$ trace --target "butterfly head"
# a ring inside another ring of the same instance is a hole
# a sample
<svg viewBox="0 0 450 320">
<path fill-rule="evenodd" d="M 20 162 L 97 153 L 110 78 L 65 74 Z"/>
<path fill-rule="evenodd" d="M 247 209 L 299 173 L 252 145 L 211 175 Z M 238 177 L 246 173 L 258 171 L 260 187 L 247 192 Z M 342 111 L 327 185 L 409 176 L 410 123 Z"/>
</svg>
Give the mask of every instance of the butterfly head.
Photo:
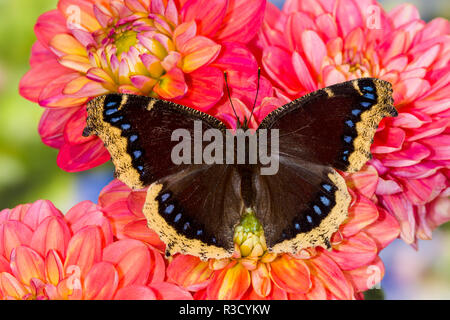
<svg viewBox="0 0 450 320">
<path fill-rule="evenodd" d="M 226 71 L 224 73 L 224 77 L 228 95 L 230 103 L 236 118 L 236 129 L 241 129 L 246 130 L 250 127 L 249 126 L 256 104 L 259 91 L 260 80 L 261 70 L 262 69 L 258 68 L 257 87 L 256 95 L 255 98 L 253 106 L 249 117 L 248 119 L 245 115 L 242 122 L 237 114 L 232 101 L 230 92 L 228 84 L 228 75 Z"/>
</svg>

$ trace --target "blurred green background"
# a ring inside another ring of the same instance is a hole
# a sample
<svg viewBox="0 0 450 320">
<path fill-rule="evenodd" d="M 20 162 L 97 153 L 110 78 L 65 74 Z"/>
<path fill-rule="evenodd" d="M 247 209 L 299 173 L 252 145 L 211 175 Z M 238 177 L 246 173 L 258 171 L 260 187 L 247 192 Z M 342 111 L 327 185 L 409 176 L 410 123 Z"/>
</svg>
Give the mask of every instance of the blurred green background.
<svg viewBox="0 0 450 320">
<path fill-rule="evenodd" d="M 38 199 L 50 199 L 63 213 L 77 202 L 86 199 L 95 200 L 101 187 L 111 179 L 112 166 L 108 165 L 79 174 L 67 173 L 57 167 L 56 162 L 57 150 L 43 145 L 37 132 L 38 123 L 43 110 L 37 105 L 26 100 L 18 94 L 19 81 L 29 68 L 28 62 L 32 45 L 36 39 L 33 30 L 34 25 L 39 15 L 49 10 L 56 8 L 57 0 L 0 0 L 0 209 L 13 207 L 21 203 L 32 202 Z M 387 299 L 430 298 L 450 299 L 450 233 L 448 225 L 435 233 L 433 241 L 420 241 L 421 249 L 418 253 L 398 240 L 381 254 L 387 268 L 386 276 L 383 282 L 384 294 Z M 410 1 L 418 7 L 424 20 L 428 20 L 437 16 L 450 17 L 450 1 L 445 0 Z M 380 1 L 388 11 L 404 1 Z M 374 291 L 368 297 L 378 298 L 382 297 L 381 291 Z M 284 0 L 271 1 L 280 7 Z"/>
</svg>

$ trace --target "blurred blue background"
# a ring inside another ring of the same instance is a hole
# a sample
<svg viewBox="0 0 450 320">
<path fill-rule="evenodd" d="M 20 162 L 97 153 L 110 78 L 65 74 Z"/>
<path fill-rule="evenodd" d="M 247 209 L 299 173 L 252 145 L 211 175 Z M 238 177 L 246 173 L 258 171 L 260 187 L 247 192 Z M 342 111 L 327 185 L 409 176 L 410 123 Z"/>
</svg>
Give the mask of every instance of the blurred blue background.
<svg viewBox="0 0 450 320">
<path fill-rule="evenodd" d="M 99 192 L 112 178 L 112 168 L 111 163 L 84 173 L 73 174 L 62 171 L 56 165 L 57 150 L 45 146 L 40 140 L 36 129 L 43 110 L 36 105 L 22 98 L 18 93 L 19 80 L 29 68 L 28 61 L 32 44 L 35 40 L 33 27 L 39 15 L 56 7 L 57 0 L 0 0 L 0 208 L 13 207 L 21 203 L 32 202 L 38 199 L 49 199 L 64 212 L 79 201 L 90 200 L 96 202 Z M 435 232 L 432 241 L 420 241 L 418 253 L 398 239 L 380 254 L 386 266 L 386 275 L 382 282 L 383 291 L 373 291 L 366 297 L 393 299 L 450 299 L 450 228 L 446 225 Z M 418 7 L 424 20 L 430 20 L 436 16 L 450 17 L 450 0 L 415 0 L 410 2 Z M 388 11 L 403 1 L 385 0 L 381 2 Z M 285 0 L 272 0 L 280 8 Z"/>
</svg>

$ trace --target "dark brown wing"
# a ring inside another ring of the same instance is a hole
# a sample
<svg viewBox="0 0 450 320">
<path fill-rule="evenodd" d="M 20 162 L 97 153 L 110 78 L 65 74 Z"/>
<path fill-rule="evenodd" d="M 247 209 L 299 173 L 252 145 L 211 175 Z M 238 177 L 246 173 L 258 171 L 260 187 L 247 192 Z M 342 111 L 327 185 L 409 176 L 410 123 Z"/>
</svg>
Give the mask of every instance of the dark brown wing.
<svg viewBox="0 0 450 320">
<path fill-rule="evenodd" d="M 85 135 L 96 134 L 101 138 L 111 155 L 116 171 L 116 177 L 132 188 L 142 188 L 163 177 L 170 175 L 186 168 L 188 166 L 174 164 L 171 158 L 172 148 L 180 142 L 170 140 L 174 129 L 186 129 L 190 136 L 194 138 L 194 122 L 199 120 L 202 124 L 202 130 L 200 134 L 209 129 L 215 128 L 224 131 L 226 126 L 217 119 L 202 112 L 166 101 L 142 96 L 119 94 L 110 94 L 93 99 L 88 105 L 88 111 L 87 126 L 85 130 Z M 191 158 L 191 164 L 195 159 Z"/>
<path fill-rule="evenodd" d="M 233 250 L 233 234 L 235 225 L 239 222 L 242 205 L 240 195 L 240 178 L 233 166 L 219 165 L 194 164 L 194 145 L 191 150 L 190 164 L 175 164 L 171 156 L 172 150 L 180 141 L 171 141 L 172 133 L 177 129 L 187 130 L 188 135 L 194 139 L 196 133 L 202 137 L 207 129 L 218 129 L 224 132 L 225 126 L 222 122 L 204 113 L 166 101 L 140 96 L 112 94 L 97 98 L 89 103 L 86 134 L 97 134 L 104 142 L 111 155 L 116 171 L 116 177 L 132 188 L 143 188 L 149 186 L 144 211 L 151 229 L 155 230 L 167 245 L 167 252 L 172 254 L 178 252 L 195 255 L 203 258 L 222 258 L 231 255 Z M 200 141 L 202 149 L 211 142 Z M 201 130 L 196 130 L 196 123 L 201 122 Z"/>
<path fill-rule="evenodd" d="M 370 158 L 370 147 L 377 127 L 382 118 L 388 116 L 396 116 L 397 112 L 393 106 L 392 88 L 389 82 L 377 79 L 364 78 L 338 84 L 319 90 L 294 101 L 270 113 L 260 124 L 259 129 L 269 129 L 276 128 L 280 130 L 280 155 L 287 154 L 293 157 L 328 166 L 347 172 L 357 172 Z"/>
<path fill-rule="evenodd" d="M 327 247 L 331 236 L 346 218 L 350 198 L 344 180 L 333 168 L 349 172 L 358 171 L 370 157 L 370 146 L 377 127 L 382 118 L 386 116 L 395 116 L 397 112 L 392 105 L 392 89 L 389 83 L 381 80 L 365 78 L 342 83 L 319 90 L 292 102 L 270 113 L 263 121 L 257 131 L 268 129 L 269 136 L 271 129 L 279 129 L 279 172 L 271 176 L 261 176 L 255 175 L 254 179 L 257 190 L 255 206 L 258 219 L 262 222 L 268 245 L 274 252 L 296 252 L 300 249 L 319 245 Z"/>
</svg>

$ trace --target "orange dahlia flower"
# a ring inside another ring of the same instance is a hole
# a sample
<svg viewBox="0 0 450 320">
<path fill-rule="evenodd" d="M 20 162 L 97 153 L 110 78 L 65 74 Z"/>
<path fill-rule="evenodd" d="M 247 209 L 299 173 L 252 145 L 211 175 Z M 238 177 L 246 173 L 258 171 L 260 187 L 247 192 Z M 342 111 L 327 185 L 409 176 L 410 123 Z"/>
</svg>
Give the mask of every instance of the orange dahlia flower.
<svg viewBox="0 0 450 320">
<path fill-rule="evenodd" d="M 276 88 L 278 95 L 293 99 L 322 87 L 360 77 L 375 77 L 389 81 L 393 85 L 395 105 L 399 113 L 398 117 L 384 119 L 380 125 L 371 149 L 374 158 L 370 163 L 376 168 L 377 184 L 376 193 L 379 206 L 397 218 L 401 228 L 401 238 L 406 242 L 415 246 L 417 239 L 430 239 L 432 229 L 436 227 L 436 221 L 442 223 L 450 220 L 449 210 L 435 211 L 431 218 L 428 204 L 450 187 L 450 84 L 450 24 L 447 20 L 438 18 L 426 23 L 420 19 L 417 9 L 411 5 L 401 5 L 387 14 L 375 0 L 360 1 L 348 0 L 314 1 L 310 0 L 286 0 L 282 12 L 272 5 L 268 4 L 264 21 L 255 46 L 261 51 L 264 70 Z M 439 201 L 450 203 L 450 197 L 444 197 Z"/>
<path fill-rule="evenodd" d="M 352 299 L 361 297 L 360 293 L 380 282 L 384 274 L 384 266 L 378 256 L 379 252 L 398 236 L 399 230 L 397 221 L 382 209 L 378 209 L 371 200 L 376 189 L 377 179 L 372 173 L 375 169 L 369 166 L 366 170 L 346 178 L 353 198 L 347 220 L 332 237 L 332 249 L 328 251 L 321 248 L 311 248 L 300 252 L 296 255 L 285 254 L 277 255 L 268 252 L 265 244 L 263 231 L 257 228 L 250 231 L 243 225 L 238 226 L 235 235 L 235 253 L 231 259 L 203 261 L 196 257 L 180 254 L 170 258 L 167 273 L 167 280 L 193 293 L 195 299 Z M 100 194 L 99 205 L 106 216 L 110 219 L 114 232 L 119 239 L 138 239 L 162 250 L 164 245 L 153 231 L 148 228 L 142 209 L 146 195 L 146 191 L 133 191 L 118 180 L 114 180 Z"/>
<path fill-rule="evenodd" d="M 32 204 L 21 205 L 13 209 L 6 209 L 0 212 L 0 299 L 185 299 L 192 299 L 191 295 L 183 288 L 165 281 L 165 264 L 160 252 L 148 243 L 133 239 L 115 240 L 110 223 L 96 205 L 88 201 L 83 202 L 70 209 L 65 216 L 48 201 L 40 200 Z"/>
</svg>

